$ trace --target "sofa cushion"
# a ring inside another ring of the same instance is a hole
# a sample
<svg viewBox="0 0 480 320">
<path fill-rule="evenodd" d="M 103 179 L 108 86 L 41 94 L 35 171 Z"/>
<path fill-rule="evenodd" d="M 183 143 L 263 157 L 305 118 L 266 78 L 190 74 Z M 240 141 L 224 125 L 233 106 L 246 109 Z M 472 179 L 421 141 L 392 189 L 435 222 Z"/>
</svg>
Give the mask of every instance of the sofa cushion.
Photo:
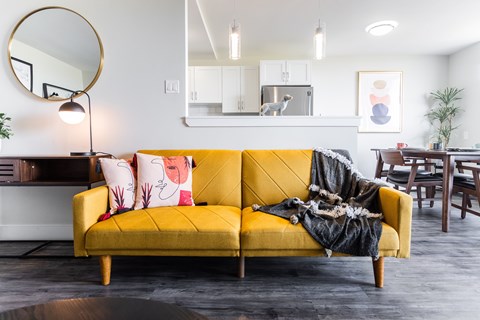
<svg viewBox="0 0 480 320">
<path fill-rule="evenodd" d="M 255 211 L 251 208 L 245 208 L 242 212 L 242 221 L 241 244 L 242 250 L 256 250 L 261 251 L 266 249 L 275 250 L 322 250 L 323 248 L 306 230 L 301 224 L 292 225 L 289 220 L 283 218 L 258 211 Z M 381 256 L 383 251 L 389 252 L 389 256 L 393 254 L 399 249 L 399 240 L 397 232 L 387 224 L 382 223 L 382 235 L 379 242 L 379 249 Z"/>
<path fill-rule="evenodd" d="M 133 209 L 135 199 L 136 183 L 134 173 L 130 164 L 127 160 L 119 159 L 100 158 L 99 160 L 105 179 L 109 189 L 109 197 L 110 213 L 114 214 L 118 212 L 123 212 Z"/>
<path fill-rule="evenodd" d="M 267 205 L 278 203 L 286 198 L 297 197 L 303 200 L 307 200 L 308 196 L 308 188 L 310 183 L 312 156 L 313 151 L 311 150 L 247 150 L 243 152 L 242 165 L 242 203 L 243 209 L 254 204 Z"/>
<path fill-rule="evenodd" d="M 241 151 L 237 150 L 211 150 L 187 149 L 185 150 L 139 150 L 138 152 L 155 155 L 164 156 L 191 156 L 196 165 L 192 172 L 192 179 L 193 199 L 195 203 L 207 202 L 210 205 L 220 205 L 241 207 L 241 172 L 242 168 L 241 155 Z"/>
<path fill-rule="evenodd" d="M 130 211 L 120 215 L 115 215 L 109 219 L 95 224 L 86 233 L 86 250 L 103 250 L 107 249 L 118 250 L 133 249 L 150 250 L 207 250 L 212 249 L 219 250 L 224 249 L 228 250 L 240 248 L 240 238 L 241 212 L 239 208 L 228 206 L 181 206 L 177 207 L 164 207 L 150 208 Z"/>
<path fill-rule="evenodd" d="M 192 156 L 177 156 L 165 157 L 136 153 L 138 182 L 135 204 L 135 209 L 147 208 L 163 206 L 193 206 L 192 191 Z"/>
</svg>

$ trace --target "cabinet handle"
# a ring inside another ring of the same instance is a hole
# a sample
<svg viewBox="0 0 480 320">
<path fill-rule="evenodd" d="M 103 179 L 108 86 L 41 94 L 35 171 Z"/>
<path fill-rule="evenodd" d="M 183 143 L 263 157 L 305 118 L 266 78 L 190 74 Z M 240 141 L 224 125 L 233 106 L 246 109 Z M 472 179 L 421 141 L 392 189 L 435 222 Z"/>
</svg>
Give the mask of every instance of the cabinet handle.
<svg viewBox="0 0 480 320">
<path fill-rule="evenodd" d="M 194 100 L 197 101 L 198 99 L 198 93 L 199 92 L 195 91 L 195 95 Z"/>
<path fill-rule="evenodd" d="M 287 74 L 287 79 L 286 80 L 287 82 L 290 81 L 290 73 L 289 72 L 285 73 Z"/>
<path fill-rule="evenodd" d="M 286 81 L 286 76 L 285 72 L 282 72 L 282 81 Z"/>
</svg>

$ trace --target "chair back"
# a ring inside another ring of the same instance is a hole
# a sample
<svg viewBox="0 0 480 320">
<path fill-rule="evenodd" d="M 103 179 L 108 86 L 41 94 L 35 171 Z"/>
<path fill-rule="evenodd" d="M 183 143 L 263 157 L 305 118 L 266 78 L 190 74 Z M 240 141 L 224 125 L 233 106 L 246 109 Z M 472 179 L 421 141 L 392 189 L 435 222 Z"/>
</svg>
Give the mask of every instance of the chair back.
<svg viewBox="0 0 480 320">
<path fill-rule="evenodd" d="M 480 191 L 480 164 L 476 161 L 456 161 L 456 167 L 460 173 L 465 173 L 462 175 L 458 175 L 462 178 L 458 179 L 458 178 L 454 179 L 454 185 L 458 184 L 471 189 Z M 480 202 L 480 197 L 479 200 Z"/>
<path fill-rule="evenodd" d="M 387 181 L 393 184 L 395 188 L 404 187 L 407 194 L 411 192 L 413 187 L 416 187 L 417 199 L 418 207 L 422 209 L 422 201 L 429 200 L 430 202 L 430 207 L 432 207 L 436 199 L 435 196 L 435 188 L 443 183 L 441 178 L 434 175 L 430 172 L 430 168 L 433 164 L 424 158 L 416 157 L 410 157 L 404 158 L 401 150 L 389 149 L 380 150 L 383 162 L 390 166 L 387 176 Z M 402 170 L 395 170 L 395 166 L 399 166 L 403 167 Z M 421 188 L 425 188 L 425 198 L 422 194 Z M 425 167 L 426 170 L 419 170 L 419 167 Z"/>
<path fill-rule="evenodd" d="M 405 161 L 402 154 L 400 150 L 388 149 L 383 149 L 385 150 L 380 150 L 380 152 L 382 159 L 384 163 L 392 166 L 393 165 L 398 165 L 402 166 L 405 165 Z"/>
</svg>

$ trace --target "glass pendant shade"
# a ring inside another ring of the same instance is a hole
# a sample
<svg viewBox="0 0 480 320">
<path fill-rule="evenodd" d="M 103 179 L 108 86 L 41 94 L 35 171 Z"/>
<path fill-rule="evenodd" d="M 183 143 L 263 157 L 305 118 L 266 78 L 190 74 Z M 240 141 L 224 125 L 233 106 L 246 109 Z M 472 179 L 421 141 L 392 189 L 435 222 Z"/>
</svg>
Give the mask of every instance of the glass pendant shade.
<svg viewBox="0 0 480 320">
<path fill-rule="evenodd" d="M 235 21 L 229 27 L 229 58 L 233 60 L 237 60 L 241 58 L 241 39 L 240 24 Z"/>
<path fill-rule="evenodd" d="M 320 60 L 324 58 L 325 57 L 326 39 L 326 31 L 325 24 L 321 24 L 320 21 L 317 27 L 316 26 L 314 37 L 314 41 L 315 59 Z"/>
</svg>

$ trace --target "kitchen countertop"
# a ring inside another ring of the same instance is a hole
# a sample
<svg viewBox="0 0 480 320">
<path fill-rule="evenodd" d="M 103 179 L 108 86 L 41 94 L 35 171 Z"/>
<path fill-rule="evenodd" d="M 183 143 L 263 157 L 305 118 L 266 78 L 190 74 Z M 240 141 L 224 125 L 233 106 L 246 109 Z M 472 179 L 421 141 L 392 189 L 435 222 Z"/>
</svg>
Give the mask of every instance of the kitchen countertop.
<svg viewBox="0 0 480 320">
<path fill-rule="evenodd" d="M 273 127 L 277 126 L 282 127 L 358 127 L 360 123 L 360 116 L 274 116 L 240 115 L 238 116 L 189 116 L 185 117 L 185 122 L 187 126 L 194 127 Z"/>
</svg>

